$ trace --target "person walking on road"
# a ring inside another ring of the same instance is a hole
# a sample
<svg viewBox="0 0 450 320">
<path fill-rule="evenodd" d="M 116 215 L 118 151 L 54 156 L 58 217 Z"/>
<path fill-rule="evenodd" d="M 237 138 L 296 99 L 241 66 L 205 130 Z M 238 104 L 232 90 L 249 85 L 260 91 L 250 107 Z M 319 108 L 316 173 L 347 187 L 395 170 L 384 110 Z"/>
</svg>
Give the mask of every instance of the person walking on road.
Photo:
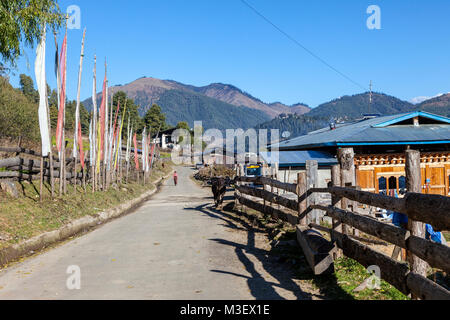
<svg viewBox="0 0 450 320">
<path fill-rule="evenodd" d="M 174 185 L 177 186 L 178 182 L 178 176 L 177 171 L 175 171 L 173 177 L 174 181 Z"/>
</svg>

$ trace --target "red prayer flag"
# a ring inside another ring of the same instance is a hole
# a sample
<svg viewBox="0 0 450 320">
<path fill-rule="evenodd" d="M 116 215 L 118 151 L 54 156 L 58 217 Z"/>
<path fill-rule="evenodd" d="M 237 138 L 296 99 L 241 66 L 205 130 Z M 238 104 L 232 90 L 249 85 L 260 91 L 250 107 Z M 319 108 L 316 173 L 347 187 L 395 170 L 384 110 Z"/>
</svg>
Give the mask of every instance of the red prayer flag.
<svg viewBox="0 0 450 320">
<path fill-rule="evenodd" d="M 120 108 L 120 100 L 118 100 L 118 104 L 115 116 L 114 127 L 113 125 L 114 140 L 116 136 L 116 125 L 117 121 Z"/>
<path fill-rule="evenodd" d="M 103 89 L 102 98 L 100 109 L 100 160 L 103 160 L 104 138 L 105 130 L 106 110 L 105 104 L 106 100 L 106 83 L 107 79 L 106 78 L 106 73 L 105 76 L 103 85 Z"/>
<path fill-rule="evenodd" d="M 56 142 L 57 148 L 59 152 L 61 151 L 62 143 L 64 120 L 64 114 L 66 95 L 65 97 L 66 83 L 66 61 L 67 39 L 67 33 L 64 38 L 63 44 L 61 49 L 60 62 L 61 67 L 60 70 L 60 79 L 62 80 L 61 84 L 60 93 L 60 107 L 58 113 L 58 118 L 56 132 Z"/>
</svg>

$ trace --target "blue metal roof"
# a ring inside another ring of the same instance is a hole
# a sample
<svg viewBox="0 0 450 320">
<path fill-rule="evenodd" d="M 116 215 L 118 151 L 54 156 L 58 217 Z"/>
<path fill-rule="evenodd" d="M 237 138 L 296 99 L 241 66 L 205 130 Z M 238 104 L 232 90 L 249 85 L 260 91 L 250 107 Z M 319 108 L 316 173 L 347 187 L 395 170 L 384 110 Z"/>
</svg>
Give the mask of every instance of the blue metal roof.
<svg viewBox="0 0 450 320">
<path fill-rule="evenodd" d="M 271 163 L 279 162 L 279 167 L 300 167 L 305 166 L 307 160 L 311 160 L 319 162 L 319 166 L 330 166 L 338 164 L 336 157 L 331 154 L 327 152 L 319 151 L 281 151 L 279 152 L 261 152 L 260 155 L 266 162 Z"/>
<path fill-rule="evenodd" d="M 369 119 L 340 125 L 334 131 L 326 128 L 278 144 L 279 150 L 306 149 L 311 148 L 365 145 L 426 144 L 450 143 L 450 119 L 445 117 L 439 116 L 424 112 L 414 112 L 408 113 Z M 401 125 L 400 122 L 413 118 L 417 116 L 433 120 L 436 123 L 428 124 L 421 124 L 420 126 L 408 125 Z"/>
</svg>

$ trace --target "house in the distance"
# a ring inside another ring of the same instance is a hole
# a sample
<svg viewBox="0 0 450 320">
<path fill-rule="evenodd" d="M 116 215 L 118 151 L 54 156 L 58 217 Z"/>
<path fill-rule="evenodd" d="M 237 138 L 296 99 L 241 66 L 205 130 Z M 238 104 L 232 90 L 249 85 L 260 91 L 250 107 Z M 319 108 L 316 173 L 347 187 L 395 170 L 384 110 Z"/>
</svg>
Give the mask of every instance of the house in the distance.
<svg viewBox="0 0 450 320">
<path fill-rule="evenodd" d="M 269 165 L 274 164 L 278 164 L 278 180 L 287 183 L 297 183 L 298 172 L 304 172 L 306 169 L 306 165 L 307 161 L 317 161 L 318 165 L 318 175 L 319 183 L 318 187 L 327 187 L 327 183 L 331 180 L 331 166 L 338 164 L 336 157 L 331 153 L 327 151 L 313 150 L 303 150 L 301 151 L 290 151 L 268 152 L 261 152 L 260 155 L 264 163 Z"/>
<path fill-rule="evenodd" d="M 172 128 L 166 130 L 159 133 L 158 137 L 155 138 L 156 142 L 159 146 L 160 148 L 164 150 L 169 149 L 176 149 L 180 146 L 178 146 L 178 141 L 175 141 L 173 134 L 177 129 L 178 128 Z"/>
<path fill-rule="evenodd" d="M 297 158 L 301 159 L 300 154 L 312 151 L 324 153 L 336 157 L 338 148 L 353 148 L 355 153 L 356 183 L 364 190 L 378 193 L 393 190 L 398 192 L 406 188 L 405 161 L 405 150 L 412 149 L 421 151 L 422 184 L 423 192 L 430 194 L 450 195 L 450 119 L 445 117 L 419 111 L 408 113 L 379 117 L 369 117 L 361 120 L 329 127 L 295 138 L 279 143 L 280 155 L 285 152 L 299 153 Z M 302 165 L 294 156 L 290 163 L 283 164 L 292 167 Z"/>
</svg>

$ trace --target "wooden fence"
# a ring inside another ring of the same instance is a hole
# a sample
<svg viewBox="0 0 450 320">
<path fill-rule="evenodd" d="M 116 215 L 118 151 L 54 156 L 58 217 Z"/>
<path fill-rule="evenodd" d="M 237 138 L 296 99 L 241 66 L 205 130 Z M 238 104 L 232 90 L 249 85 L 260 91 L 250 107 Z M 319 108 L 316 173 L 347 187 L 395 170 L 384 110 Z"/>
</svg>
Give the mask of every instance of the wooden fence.
<svg viewBox="0 0 450 320">
<path fill-rule="evenodd" d="M 236 202 L 276 219 L 280 219 L 296 227 L 298 241 L 310 266 L 316 275 L 333 271 L 333 261 L 342 254 L 357 261 L 366 267 L 374 265 L 380 267 L 382 278 L 403 293 L 417 299 L 450 300 L 450 292 L 438 284 L 426 278 L 426 268 L 420 268 L 425 262 L 432 267 L 450 273 L 450 247 L 427 240 L 415 229 L 414 224 L 424 227 L 424 223 L 431 224 L 436 230 L 445 231 L 450 230 L 450 197 L 435 195 L 426 195 L 410 191 L 403 199 L 361 191 L 350 186 L 344 187 L 336 185 L 339 178 L 345 181 L 345 170 L 351 170 L 351 167 L 341 165 L 332 168 L 332 182 L 325 188 L 309 187 L 308 174 L 304 172 L 299 173 L 296 184 L 285 183 L 266 177 L 258 177 L 252 178 L 240 176 L 236 177 Z M 358 203 L 406 214 L 409 220 L 408 230 L 380 221 L 369 215 L 357 213 L 348 208 L 356 208 Z M 373 249 L 359 241 L 359 231 L 368 234 L 406 250 L 409 263 L 401 262 Z M 323 211 L 333 222 L 332 228 L 327 228 L 313 222 L 307 224 L 308 216 L 315 210 Z M 418 167 L 407 166 L 407 178 L 410 184 L 417 180 L 417 173 L 420 178 L 420 162 Z M 332 201 L 331 205 L 316 204 L 315 200 L 318 193 L 327 193 L 331 195 Z M 290 199 L 279 195 L 278 189 L 296 195 Z M 330 234 L 331 241 L 326 240 L 317 230 L 325 231 Z M 416 153 L 411 153 L 410 157 L 418 157 Z M 318 168 L 313 163 L 310 168 Z"/>
<path fill-rule="evenodd" d="M 42 169 L 43 179 L 50 181 L 51 177 L 60 180 L 60 173 L 61 163 L 58 158 L 54 156 L 51 165 L 49 157 L 44 158 L 38 153 L 32 150 L 18 147 L 0 147 L 0 152 L 8 154 L 14 154 L 14 156 L 6 159 L 0 159 L 0 180 L 25 181 L 41 180 L 41 171 Z M 135 169 L 134 154 L 134 150 L 132 147 L 129 164 L 125 164 L 124 155 L 127 148 L 123 148 L 122 152 L 123 156 L 119 162 L 117 170 L 111 170 L 111 178 L 109 182 L 135 180 L 145 182 L 149 175 L 148 173 L 144 173 L 141 166 L 141 159 L 139 159 L 140 171 Z M 85 169 L 75 167 L 75 158 L 68 158 L 65 162 L 65 181 L 70 184 L 75 184 L 84 185 L 93 179 L 93 172 L 89 159 L 85 159 Z M 138 150 L 139 158 L 142 158 L 142 151 Z M 53 176 L 51 173 L 51 167 L 53 170 Z M 100 174 L 104 174 L 102 168 Z M 78 166 L 80 167 L 79 162 L 77 158 Z M 157 154 L 155 154 L 155 159 L 157 158 Z"/>
</svg>

